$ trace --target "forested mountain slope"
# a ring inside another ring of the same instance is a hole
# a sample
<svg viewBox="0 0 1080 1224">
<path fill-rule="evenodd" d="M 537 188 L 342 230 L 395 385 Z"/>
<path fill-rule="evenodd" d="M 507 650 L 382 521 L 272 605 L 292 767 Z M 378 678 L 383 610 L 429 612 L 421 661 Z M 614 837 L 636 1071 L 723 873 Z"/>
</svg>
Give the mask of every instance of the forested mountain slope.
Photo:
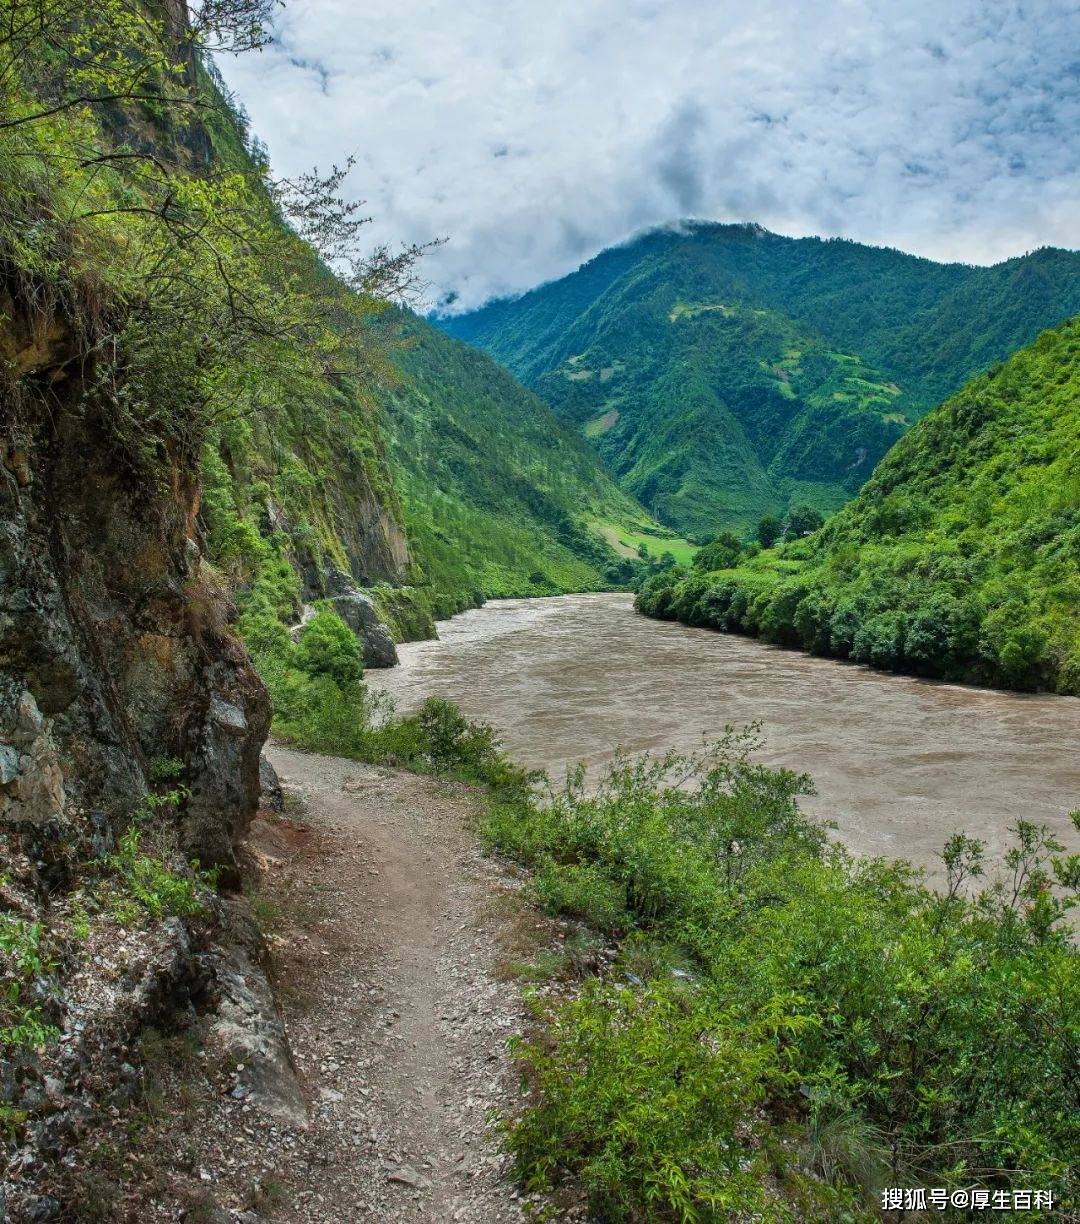
<svg viewBox="0 0 1080 1224">
<path fill-rule="evenodd" d="M 393 356 L 402 378 L 380 393 L 381 423 L 388 441 L 388 453 L 402 499 L 410 544 L 437 615 L 447 615 L 487 597 L 555 594 L 563 591 L 603 588 L 632 578 L 636 564 L 619 555 L 590 524 L 612 522 L 632 534 L 635 528 L 656 534 L 658 552 L 666 536 L 640 507 L 616 487 L 595 454 L 577 433 L 556 419 L 548 407 L 487 355 L 449 337 L 412 313 L 399 312 L 396 331 L 405 345 Z"/>
<path fill-rule="evenodd" d="M 685 571 L 649 581 L 638 599 L 647 614 L 759 635 L 766 640 L 886 668 L 989 684 L 1080 693 L 1080 318 L 1040 334 L 1036 341 L 929 413 L 888 454 L 858 497 L 812 536 L 742 559 L 734 568 L 713 572 Z"/>
<path fill-rule="evenodd" d="M 702 535 L 724 526 L 742 527 L 799 501 L 834 510 L 857 491 L 892 443 L 929 407 L 1051 325 L 1080 311 L 1080 253 L 1047 249 L 991 267 L 948 265 L 847 241 L 783 238 L 756 227 L 696 223 L 652 233 L 603 253 L 574 273 L 512 301 L 498 301 L 472 313 L 438 320 L 445 330 L 492 353 L 593 441 L 621 483 L 663 521 Z"/>
</svg>

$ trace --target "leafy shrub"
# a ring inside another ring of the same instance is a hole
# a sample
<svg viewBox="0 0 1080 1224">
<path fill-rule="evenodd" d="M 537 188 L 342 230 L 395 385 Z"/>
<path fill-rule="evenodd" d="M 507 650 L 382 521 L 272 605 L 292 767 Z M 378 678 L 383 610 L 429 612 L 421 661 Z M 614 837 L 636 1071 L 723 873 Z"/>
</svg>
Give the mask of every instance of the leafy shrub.
<svg viewBox="0 0 1080 1224">
<path fill-rule="evenodd" d="M 951 674 L 963 669 L 967 660 L 977 655 L 980 613 L 974 600 L 959 598 L 948 591 L 935 591 L 927 601 L 907 615 L 904 634 L 904 654 L 906 661 L 914 670 L 931 672 L 942 667 Z"/>
<path fill-rule="evenodd" d="M 117 920 L 126 923 L 136 922 L 143 913 L 156 920 L 167 916 L 190 917 L 205 912 L 207 896 L 213 890 L 214 873 L 200 871 L 194 864 L 187 870 L 177 871 L 163 856 L 144 852 L 141 845 L 142 834 L 138 826 L 131 826 L 121 838 L 117 850 L 106 858 L 105 865 L 110 876 L 105 887 Z"/>
<path fill-rule="evenodd" d="M 583 919 L 599 930 L 616 935 L 627 930 L 633 925 L 627 910 L 625 890 L 608 876 L 602 868 L 593 863 L 558 865 L 547 863 L 540 867 L 532 882 L 533 891 L 543 907 L 553 915 L 563 914 Z"/>
<path fill-rule="evenodd" d="M 693 561 L 693 567 L 707 572 L 729 568 L 737 564 L 743 550 L 742 541 L 732 532 L 726 531 L 719 534 L 696 554 Z"/>
<path fill-rule="evenodd" d="M 539 776 L 514 765 L 504 753 L 494 729 L 485 723 L 468 720 L 454 703 L 430 697 L 416 714 L 389 720 L 379 729 L 373 739 L 373 750 L 379 759 L 400 763 L 425 772 L 446 773 L 484 784 L 505 799 L 523 798 Z"/>
<path fill-rule="evenodd" d="M 891 611 L 880 613 L 861 624 L 855 633 L 849 656 L 856 662 L 870 663 L 875 667 L 883 669 L 895 669 L 903 657 L 903 640 L 905 617 L 901 612 Z"/>
<path fill-rule="evenodd" d="M 508 1142 L 527 1187 L 546 1190 L 567 1168 L 574 1171 L 587 1191 L 592 1212 L 602 1220 L 669 1219 L 728 1219 L 763 1208 L 768 1200 L 762 1184 L 762 1160 L 751 1151 L 753 1110 L 776 1071 L 775 1051 L 760 1032 L 755 1041 L 724 1023 L 694 989 L 674 980 L 652 982 L 640 993 L 624 986 L 593 982 L 554 1015 L 547 1043 L 518 1047 L 535 1080 L 538 1102 L 508 1133 Z"/>
<path fill-rule="evenodd" d="M 55 1039 L 58 1030 L 45 1022 L 40 1004 L 33 998 L 50 967 L 42 946 L 43 928 L 39 922 L 32 922 L 12 914 L 0 914 L 0 1050 L 7 1052 L 37 1048 Z"/>
<path fill-rule="evenodd" d="M 758 630 L 763 640 L 784 645 L 800 645 L 802 640 L 795 622 L 796 612 L 806 595 L 806 587 L 797 581 L 783 584 L 764 595 L 764 609 L 760 617 Z"/>
<path fill-rule="evenodd" d="M 356 636 L 337 614 L 330 610 L 319 610 L 306 624 L 301 631 L 295 658 L 296 664 L 311 677 L 328 676 L 342 688 L 357 684 L 363 675 L 362 653 Z"/>
<path fill-rule="evenodd" d="M 768 1201 L 775 1186 L 810 1219 L 868 1219 L 881 1184 L 1051 1188 L 1065 1211 L 1076 1203 L 1080 1124 L 1073 1073 L 1080 1008 L 1080 959 L 1066 919 L 1080 889 L 1080 855 L 1067 856 L 1043 828 L 1018 820 L 1001 879 L 971 893 L 985 871 L 983 846 L 970 836 L 953 838 L 944 851 L 945 892 L 930 891 L 909 864 L 853 860 L 798 809 L 809 780 L 752 764 L 753 734 L 731 734 L 704 754 L 616 763 L 590 794 L 579 770 L 549 797 L 494 804 L 483 829 L 490 843 L 537 869 L 533 886 L 546 906 L 626 937 L 612 976 L 546 1013 L 543 1035 L 521 1052 L 536 1090 L 522 1114 L 507 1123 L 507 1140 L 526 1184 L 546 1187 L 571 1174 L 581 1179 L 599 1216 L 611 1219 L 728 1219 L 757 1210 L 785 1219 L 786 1204 Z"/>
</svg>

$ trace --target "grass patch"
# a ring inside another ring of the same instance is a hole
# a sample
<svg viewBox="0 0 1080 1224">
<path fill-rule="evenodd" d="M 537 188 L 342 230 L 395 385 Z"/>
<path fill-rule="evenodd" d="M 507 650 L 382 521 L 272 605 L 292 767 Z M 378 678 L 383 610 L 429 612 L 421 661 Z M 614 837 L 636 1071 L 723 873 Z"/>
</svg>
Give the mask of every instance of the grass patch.
<svg viewBox="0 0 1080 1224">
<path fill-rule="evenodd" d="M 665 554 L 670 554 L 678 565 L 689 565 L 699 547 L 681 536 L 614 522 L 595 521 L 589 524 L 590 528 L 599 534 L 624 557 L 641 557 L 641 549 L 648 557 L 659 560 Z"/>
<path fill-rule="evenodd" d="M 619 413 L 617 409 L 611 408 L 600 416 L 588 421 L 583 428 L 584 436 L 591 439 L 599 436 L 611 429 L 618 423 Z"/>
</svg>

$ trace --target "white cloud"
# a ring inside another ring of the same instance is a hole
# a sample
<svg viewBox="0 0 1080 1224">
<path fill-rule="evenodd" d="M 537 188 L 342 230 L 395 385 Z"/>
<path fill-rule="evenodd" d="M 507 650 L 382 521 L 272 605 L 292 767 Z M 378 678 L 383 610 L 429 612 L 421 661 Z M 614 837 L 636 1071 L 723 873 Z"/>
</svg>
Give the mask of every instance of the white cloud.
<svg viewBox="0 0 1080 1224">
<path fill-rule="evenodd" d="M 259 55 L 220 64 L 280 170 L 288 173 L 358 155 L 349 187 L 373 215 L 372 242 L 449 241 L 424 261 L 436 297 L 455 292 L 463 306 L 521 290 L 570 270 L 585 258 L 640 229 L 684 216 L 723 220 L 753 220 L 782 233 L 840 235 L 945 259 L 992 262 L 1040 245 L 1080 245 L 1080 14 L 1072 0 L 762 0 L 752 5 L 722 0 L 288 0 L 275 45 Z"/>
</svg>

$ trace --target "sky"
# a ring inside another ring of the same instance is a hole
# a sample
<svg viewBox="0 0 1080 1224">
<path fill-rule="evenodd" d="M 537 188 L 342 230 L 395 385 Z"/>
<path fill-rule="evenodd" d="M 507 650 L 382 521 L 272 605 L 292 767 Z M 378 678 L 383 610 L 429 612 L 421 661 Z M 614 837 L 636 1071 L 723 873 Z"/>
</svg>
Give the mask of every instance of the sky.
<svg viewBox="0 0 1080 1224">
<path fill-rule="evenodd" d="M 649 228 L 686 218 L 756 222 L 780 234 L 840 236 L 945 260 L 992 263 L 1043 245 L 1080 247 L 1080 7 L 1072 0 L 487 0 L 285 0 L 270 48 L 218 64 L 282 175 L 357 158 L 344 190 L 365 205 L 372 245 L 446 241 L 423 259 L 429 305 L 466 309 L 564 275 L 599 251 Z"/>
</svg>

